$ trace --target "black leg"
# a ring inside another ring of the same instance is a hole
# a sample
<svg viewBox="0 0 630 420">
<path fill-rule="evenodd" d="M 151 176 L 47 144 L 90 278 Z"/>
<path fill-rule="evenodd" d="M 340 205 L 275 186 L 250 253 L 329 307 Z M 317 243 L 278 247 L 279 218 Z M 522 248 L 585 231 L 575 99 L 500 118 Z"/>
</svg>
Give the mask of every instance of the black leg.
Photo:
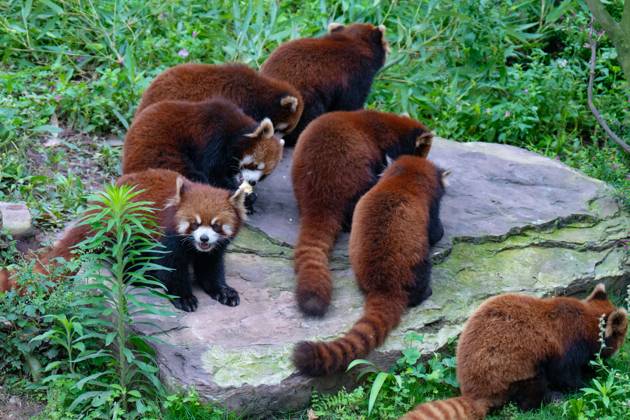
<svg viewBox="0 0 630 420">
<path fill-rule="evenodd" d="M 429 231 L 429 245 L 433 246 L 435 244 L 442 238 L 444 233 L 444 229 L 439 216 L 440 209 L 440 205 L 438 200 L 434 200 L 431 204 L 430 210 Z"/>
<path fill-rule="evenodd" d="M 190 260 L 186 252 L 184 244 L 181 244 L 179 236 L 174 235 L 167 235 L 163 241 L 166 247 L 168 252 L 162 255 L 156 263 L 170 270 L 160 270 L 153 273 L 156 278 L 166 286 L 168 294 L 176 296 L 171 301 L 175 307 L 187 312 L 194 312 L 197 308 L 198 302 L 192 291 L 192 284 L 189 272 L 189 264 Z"/>
<path fill-rule="evenodd" d="M 220 249 L 207 253 L 196 253 L 193 264 L 195 277 L 205 292 L 209 294 L 212 298 L 227 306 L 236 306 L 241 302 L 237 291 L 226 284 L 224 268 L 224 250 Z"/>
<path fill-rule="evenodd" d="M 411 307 L 417 306 L 432 295 L 432 288 L 430 287 L 431 269 L 431 264 L 429 260 L 425 260 L 414 267 L 415 279 L 415 284 L 409 291 L 409 301 L 408 306 Z"/>
<path fill-rule="evenodd" d="M 257 199 L 257 195 L 255 192 L 251 192 L 253 193 L 247 195 L 244 202 L 247 214 L 250 215 L 255 213 L 255 210 L 254 205 Z"/>
<path fill-rule="evenodd" d="M 546 373 L 549 380 L 549 384 L 552 389 L 562 391 L 569 391 L 578 389 L 586 386 L 586 378 L 593 373 L 589 366 L 589 362 L 593 357 L 597 349 L 590 345 L 584 341 L 580 341 L 568 348 L 562 357 L 552 359 L 545 364 Z"/>
<path fill-rule="evenodd" d="M 531 410 L 539 408 L 544 400 L 549 394 L 548 384 L 545 375 L 541 372 L 535 377 L 525 380 L 515 382 L 510 385 L 509 394 L 510 395 L 509 400 L 515 403 L 522 411 Z"/>
</svg>

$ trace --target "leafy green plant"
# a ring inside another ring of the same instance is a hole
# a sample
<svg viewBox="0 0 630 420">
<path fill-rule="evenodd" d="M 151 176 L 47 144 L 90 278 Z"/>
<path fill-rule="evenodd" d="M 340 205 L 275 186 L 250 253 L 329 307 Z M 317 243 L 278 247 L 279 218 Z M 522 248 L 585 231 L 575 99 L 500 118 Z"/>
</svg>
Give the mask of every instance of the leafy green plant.
<svg viewBox="0 0 630 420">
<path fill-rule="evenodd" d="M 170 314 L 143 300 L 148 295 L 164 296 L 162 284 L 149 277 L 148 272 L 162 268 L 152 262 L 158 252 L 156 239 L 157 225 L 151 214 L 150 203 L 135 200 L 140 192 L 128 186 L 110 186 L 92 200 L 93 204 L 88 209 L 88 216 L 81 222 L 90 226 L 94 234 L 79 245 L 83 253 L 80 259 L 85 269 L 75 277 L 75 287 L 84 292 L 76 309 L 79 314 L 69 319 L 65 314 L 48 316 L 55 321 L 50 330 L 34 338 L 33 342 L 46 342 L 64 349 L 64 358 L 50 363 L 43 369 L 49 373 L 42 383 L 65 386 L 72 381 L 66 392 L 73 397 L 66 407 L 68 412 L 85 415 L 94 412 L 111 416 L 132 418 L 159 414 L 159 398 L 165 393 L 157 375 L 158 370 L 154 353 L 147 341 L 131 330 L 138 316 Z"/>
</svg>

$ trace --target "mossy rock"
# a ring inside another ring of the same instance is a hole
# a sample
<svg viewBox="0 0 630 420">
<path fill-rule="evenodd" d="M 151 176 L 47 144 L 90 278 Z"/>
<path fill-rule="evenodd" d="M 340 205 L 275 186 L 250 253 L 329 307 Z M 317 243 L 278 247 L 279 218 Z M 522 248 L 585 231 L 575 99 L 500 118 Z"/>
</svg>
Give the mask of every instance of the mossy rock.
<svg viewBox="0 0 630 420">
<path fill-rule="evenodd" d="M 383 367 L 388 367 L 406 345 L 404 336 L 411 331 L 420 332 L 425 338 L 419 346 L 424 353 L 436 352 L 459 333 L 467 317 L 487 297 L 506 292 L 520 292 L 539 296 L 563 294 L 580 295 L 602 280 L 615 289 L 624 290 L 630 282 L 630 269 L 627 245 L 630 228 L 630 217 L 612 197 L 612 192 L 604 183 L 587 177 L 560 163 L 511 146 L 482 143 L 461 143 L 437 139 L 429 157 L 442 167 L 452 170 L 441 213 L 446 235 L 433 250 L 433 295 L 426 302 L 406 313 L 401 324 L 370 358 Z M 324 318 L 316 320 L 303 317 L 297 310 L 294 298 L 293 245 L 297 236 L 298 216 L 290 183 L 291 150 L 287 150 L 281 166 L 259 188 L 258 210 L 232 247 L 227 259 L 228 283 L 240 292 L 241 304 L 234 308 L 221 305 L 198 290 L 199 308 L 195 313 L 178 312 L 176 317 L 159 319 L 160 331 L 147 328 L 142 331 L 161 337 L 157 349 L 164 377 L 174 386 L 194 386 L 202 396 L 245 414 L 263 416 L 271 411 L 298 409 L 307 405 L 313 388 L 326 393 L 352 384 L 353 376 L 348 373 L 314 380 L 295 373 L 290 360 L 292 346 L 299 340 L 333 338 L 347 330 L 360 315 L 363 299 L 356 286 L 347 257 L 347 234 L 339 239 L 331 262 L 335 286 L 332 306 Z"/>
</svg>

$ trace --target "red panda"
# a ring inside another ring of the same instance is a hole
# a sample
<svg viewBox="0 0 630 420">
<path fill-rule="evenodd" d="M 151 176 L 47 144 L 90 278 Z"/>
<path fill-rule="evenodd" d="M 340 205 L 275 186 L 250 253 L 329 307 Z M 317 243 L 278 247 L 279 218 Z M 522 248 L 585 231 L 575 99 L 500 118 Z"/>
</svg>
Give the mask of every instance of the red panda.
<svg viewBox="0 0 630 420">
<path fill-rule="evenodd" d="M 322 115 L 311 123 L 301 135 L 293 156 L 292 171 L 293 186 L 300 217 L 300 226 L 295 252 L 295 268 L 297 275 L 297 298 L 300 309 L 307 315 L 322 316 L 330 303 L 332 290 L 331 276 L 328 266 L 328 258 L 337 236 L 344 226 L 348 230 L 355 204 L 362 195 L 375 184 L 387 161 L 404 154 L 427 156 L 431 145 L 432 135 L 424 125 L 408 117 L 368 110 L 334 112 Z"/>
<path fill-rule="evenodd" d="M 294 363 L 300 372 L 313 376 L 326 375 L 344 370 L 352 360 L 365 357 L 375 348 L 381 345 L 391 330 L 397 326 L 407 306 L 416 306 L 431 295 L 430 278 L 431 268 L 429 248 L 443 237 L 443 228 L 439 218 L 440 201 L 444 191 L 442 172 L 426 159 L 413 156 L 401 156 L 383 174 L 380 180 L 358 201 L 353 216 L 349 247 L 351 264 L 360 288 L 366 295 L 364 314 L 344 337 L 328 342 L 301 342 L 296 346 L 293 356 Z"/>
<path fill-rule="evenodd" d="M 258 124 L 231 102 L 221 98 L 215 98 L 204 102 L 162 101 L 148 107 L 136 117 L 126 136 L 124 144 L 122 169 L 124 174 L 136 172 L 152 168 L 162 168 L 176 171 L 193 181 L 204 182 L 217 187 L 235 190 L 242 181 L 246 181 L 252 185 L 263 179 L 275 169 L 282 156 L 283 140 L 274 135 L 274 127 L 268 118 Z"/>
<path fill-rule="evenodd" d="M 300 93 L 289 83 L 263 75 L 243 64 L 229 64 L 215 65 L 190 63 L 180 65 L 170 68 L 158 75 L 143 95 L 139 106 L 136 112 L 136 118 L 142 110 L 154 103 L 166 100 L 203 101 L 216 96 L 224 97 L 237 105 L 249 116 L 258 122 L 266 118 L 270 118 L 278 132 L 288 133 L 294 129 L 300 118 L 303 108 L 303 103 Z"/>
<path fill-rule="evenodd" d="M 192 266 L 194 277 L 209 295 L 223 304 L 234 306 L 239 304 L 239 294 L 225 283 L 223 256 L 228 244 L 237 234 L 245 218 L 244 200 L 248 188 L 245 184 L 234 193 L 227 190 L 189 181 L 176 172 L 162 169 L 150 169 L 122 176 L 116 183 L 134 186 L 141 192 L 132 200 L 137 201 L 150 201 L 156 209 L 155 215 L 161 230 L 160 241 L 165 245 L 168 252 L 155 261 L 170 270 L 155 271 L 151 273 L 166 285 L 169 294 L 177 296 L 172 302 L 177 308 L 187 311 L 194 311 L 197 306 L 197 300 L 192 291 L 192 281 L 188 266 Z M 56 258 L 71 259 L 76 245 L 91 234 L 91 227 L 80 223 L 66 231 L 62 238 L 38 258 L 34 271 L 47 275 Z M 16 285 L 9 279 L 8 272 L 4 271 L 5 290 Z"/>
<path fill-rule="evenodd" d="M 328 35 L 318 38 L 307 38 L 290 41 L 281 45 L 270 55 L 261 68 L 261 74 L 291 83 L 301 94 L 304 104 L 301 118 L 296 128 L 284 138 L 289 146 L 295 144 L 300 134 L 311 121 L 326 112 L 344 110 L 356 110 L 362 108 L 369 93 L 374 76 L 384 64 L 388 50 L 388 45 L 385 38 L 385 26 L 376 27 L 370 24 L 353 24 L 346 26 L 331 23 Z"/>
<path fill-rule="evenodd" d="M 460 420 L 483 419 L 490 410 L 512 401 L 523 410 L 537 408 L 552 396 L 552 392 L 561 392 L 575 390 L 586 385 L 585 380 L 589 374 L 589 363 L 600 349 L 599 321 L 602 316 L 605 320 L 605 327 L 602 357 L 610 357 L 622 346 L 628 327 L 628 315 L 624 309 L 616 309 L 608 299 L 604 285 L 600 283 L 585 300 L 565 297 L 558 297 L 542 299 L 524 295 L 512 294 L 499 295 L 486 300 L 473 314 L 465 325 L 457 346 L 457 374 L 462 396 L 445 400 L 424 403 L 402 418 L 406 420 L 421 419 Z"/>
</svg>

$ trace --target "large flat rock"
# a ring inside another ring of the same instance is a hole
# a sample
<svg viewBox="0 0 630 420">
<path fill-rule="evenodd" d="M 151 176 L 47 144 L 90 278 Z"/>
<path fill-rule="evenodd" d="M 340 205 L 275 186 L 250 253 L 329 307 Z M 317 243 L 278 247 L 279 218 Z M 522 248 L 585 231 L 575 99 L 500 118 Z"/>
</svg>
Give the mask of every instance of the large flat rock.
<svg viewBox="0 0 630 420">
<path fill-rule="evenodd" d="M 554 294 L 580 294 L 597 282 L 604 281 L 612 288 L 623 289 L 630 281 L 629 252 L 623 247 L 630 233 L 630 216 L 619 207 L 605 183 L 587 177 L 557 162 L 511 146 L 482 143 L 460 143 L 437 139 L 429 157 L 439 165 L 452 171 L 441 214 L 445 228 L 445 237 L 434 249 L 433 294 L 431 298 L 405 315 L 402 323 L 370 358 L 385 367 L 395 359 L 406 345 L 405 335 L 412 331 L 421 333 L 425 340 L 419 345 L 425 354 L 437 350 L 459 333 L 466 317 L 487 297 L 504 292 L 522 292 L 540 296 Z M 232 247 L 227 259 L 228 283 L 241 293 L 241 305 L 234 308 L 224 307 L 197 289 L 200 305 L 197 311 L 159 319 L 160 331 L 144 329 L 144 333 L 157 335 L 162 341 L 156 345 L 163 374 L 173 385 L 194 386 L 204 398 L 221 403 L 243 414 L 262 416 L 271 411 L 297 409 L 308 403 L 312 390 L 333 391 L 354 379 L 348 374 L 316 379 L 307 378 L 295 373 L 290 361 L 291 347 L 299 340 L 333 338 L 349 328 L 360 315 L 363 299 L 356 286 L 347 258 L 347 235 L 341 235 L 332 259 L 335 288 L 332 307 L 322 320 L 306 319 L 296 309 L 293 292 L 292 246 L 297 237 L 298 215 L 290 183 L 291 150 L 287 150 L 282 164 L 270 178 L 259 186 L 258 210 Z"/>
</svg>

